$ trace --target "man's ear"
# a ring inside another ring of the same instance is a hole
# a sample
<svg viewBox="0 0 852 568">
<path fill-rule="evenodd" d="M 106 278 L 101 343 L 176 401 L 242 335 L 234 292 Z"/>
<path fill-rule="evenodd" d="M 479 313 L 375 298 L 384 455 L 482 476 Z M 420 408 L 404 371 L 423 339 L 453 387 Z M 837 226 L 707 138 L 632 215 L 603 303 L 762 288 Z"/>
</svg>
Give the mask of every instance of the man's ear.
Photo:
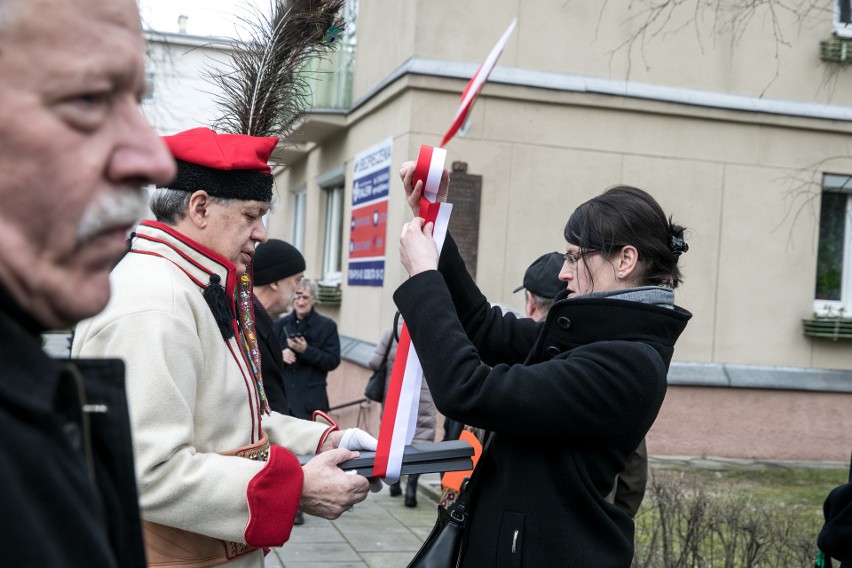
<svg viewBox="0 0 852 568">
<path fill-rule="evenodd" d="M 187 216 L 190 220 L 197 228 L 202 229 L 208 225 L 210 215 L 209 208 L 212 202 L 210 196 L 203 190 L 196 190 L 190 197 L 187 212 Z"/>
<path fill-rule="evenodd" d="M 533 313 L 534 313 L 536 308 L 535 301 L 531 293 L 524 288 L 525 302 L 525 311 L 527 317 L 532 317 Z"/>
</svg>

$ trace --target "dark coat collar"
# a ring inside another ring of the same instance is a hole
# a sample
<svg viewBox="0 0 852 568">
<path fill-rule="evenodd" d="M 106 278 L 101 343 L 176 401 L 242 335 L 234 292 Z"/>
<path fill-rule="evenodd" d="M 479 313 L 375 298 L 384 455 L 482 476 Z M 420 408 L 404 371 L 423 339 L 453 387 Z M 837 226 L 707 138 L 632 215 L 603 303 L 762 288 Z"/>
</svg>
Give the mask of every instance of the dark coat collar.
<svg viewBox="0 0 852 568">
<path fill-rule="evenodd" d="M 52 410 L 63 366 L 46 355 L 42 349 L 40 333 L 43 329 L 34 319 L 15 303 L 6 291 L 0 286 L 0 359 L 3 363 L 3 379 L 0 383 L 0 400 L 7 400 L 13 405 L 38 413 L 48 413 Z"/>
<path fill-rule="evenodd" d="M 544 350 L 555 346 L 561 352 L 605 338 L 612 341 L 640 341 L 669 352 L 693 315 L 677 305 L 672 309 L 637 302 L 607 298 L 575 298 L 565 299 L 561 293 L 557 301 L 551 308 L 543 325 L 542 331 L 530 356 L 534 359 L 539 358 Z M 601 314 L 602 309 L 607 314 L 604 318 Z"/>
</svg>

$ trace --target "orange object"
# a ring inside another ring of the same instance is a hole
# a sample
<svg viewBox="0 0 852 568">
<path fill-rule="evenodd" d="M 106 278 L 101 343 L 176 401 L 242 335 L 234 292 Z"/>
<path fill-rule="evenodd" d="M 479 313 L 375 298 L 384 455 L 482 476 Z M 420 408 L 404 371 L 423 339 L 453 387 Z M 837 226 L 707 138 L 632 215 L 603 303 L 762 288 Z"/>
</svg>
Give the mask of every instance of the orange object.
<svg viewBox="0 0 852 568">
<path fill-rule="evenodd" d="M 442 485 L 446 488 L 451 488 L 458 492 L 461 488 L 463 481 L 471 476 L 473 470 L 457 471 L 445 473 L 442 478 Z M 463 429 L 458 439 L 469 442 L 474 450 L 474 454 L 472 458 L 473 466 L 475 469 L 482 451 L 482 445 L 476 437 L 473 432 Z"/>
</svg>

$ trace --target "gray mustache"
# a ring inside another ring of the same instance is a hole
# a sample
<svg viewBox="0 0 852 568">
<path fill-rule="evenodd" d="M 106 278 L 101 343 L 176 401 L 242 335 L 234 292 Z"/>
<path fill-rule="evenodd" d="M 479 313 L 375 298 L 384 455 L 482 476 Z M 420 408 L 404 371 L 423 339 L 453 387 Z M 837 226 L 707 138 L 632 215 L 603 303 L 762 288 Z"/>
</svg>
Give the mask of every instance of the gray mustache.
<svg viewBox="0 0 852 568">
<path fill-rule="evenodd" d="M 126 189 L 119 192 L 110 193 L 88 207 L 84 213 L 77 232 L 77 245 L 82 245 L 104 232 L 133 225 L 147 213 L 147 193 L 143 190 Z"/>
</svg>

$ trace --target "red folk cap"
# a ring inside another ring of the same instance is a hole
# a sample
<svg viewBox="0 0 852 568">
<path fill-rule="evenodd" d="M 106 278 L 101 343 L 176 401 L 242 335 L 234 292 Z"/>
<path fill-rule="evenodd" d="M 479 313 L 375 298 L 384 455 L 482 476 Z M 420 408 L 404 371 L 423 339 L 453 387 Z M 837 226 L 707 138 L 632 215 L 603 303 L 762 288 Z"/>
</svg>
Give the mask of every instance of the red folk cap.
<svg viewBox="0 0 852 568">
<path fill-rule="evenodd" d="M 208 128 L 198 127 L 170 136 L 163 137 L 175 158 L 194 164 L 218 170 L 254 170 L 263 173 L 272 173 L 268 164 L 269 156 L 279 140 L 274 137 L 257 137 L 240 134 L 219 134 Z"/>
<path fill-rule="evenodd" d="M 274 137 L 258 137 L 240 134 L 219 134 L 208 128 L 198 127 L 163 138 L 178 163 L 177 176 L 166 186 L 171 189 L 194 192 L 202 189 L 212 196 L 248 200 L 272 201 L 272 176 L 268 160 L 279 139 Z"/>
</svg>

